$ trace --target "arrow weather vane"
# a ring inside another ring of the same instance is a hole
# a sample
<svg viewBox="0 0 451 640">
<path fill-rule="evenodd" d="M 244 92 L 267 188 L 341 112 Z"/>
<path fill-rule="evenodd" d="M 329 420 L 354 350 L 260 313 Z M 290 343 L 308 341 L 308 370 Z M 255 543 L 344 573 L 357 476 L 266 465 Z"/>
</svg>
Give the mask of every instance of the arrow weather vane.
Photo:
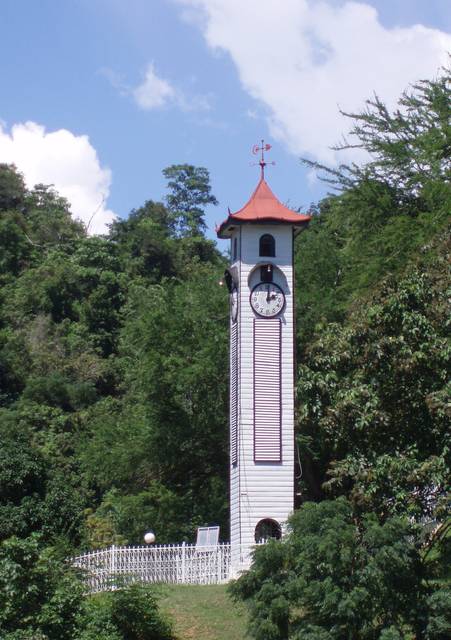
<svg viewBox="0 0 451 640">
<path fill-rule="evenodd" d="M 271 149 L 271 145 L 267 143 L 265 144 L 263 138 L 261 141 L 261 146 L 255 145 L 253 146 L 252 151 L 253 154 L 256 155 L 261 151 L 261 158 L 258 163 L 261 168 L 261 179 L 264 179 L 264 169 L 267 164 L 275 165 L 275 162 L 266 162 L 264 154 Z"/>
</svg>

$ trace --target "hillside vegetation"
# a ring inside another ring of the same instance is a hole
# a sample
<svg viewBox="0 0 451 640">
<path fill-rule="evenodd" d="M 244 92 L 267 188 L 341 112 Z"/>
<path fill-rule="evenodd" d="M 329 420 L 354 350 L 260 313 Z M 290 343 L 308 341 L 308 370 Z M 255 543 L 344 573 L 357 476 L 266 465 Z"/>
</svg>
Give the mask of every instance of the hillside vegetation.
<svg viewBox="0 0 451 640">
<path fill-rule="evenodd" d="M 41 185 L 28 192 L 14 167 L 1 167 L 1 296 L 0 333 L 1 401 L 0 420 L 5 466 L 1 482 L 0 536 L 24 535 L 38 529 L 48 541 L 61 535 L 79 547 L 95 547 L 117 542 L 141 543 L 143 534 L 152 525 L 161 543 L 190 538 L 197 525 L 212 521 L 226 522 L 227 419 L 227 299 L 218 284 L 225 260 L 203 234 L 202 205 L 212 201 L 207 170 L 186 166 L 171 167 L 165 172 L 169 179 L 167 204 L 149 201 L 123 221 L 115 222 L 108 237 L 88 237 L 82 226 L 71 220 L 69 205 L 50 188 Z"/>
<path fill-rule="evenodd" d="M 113 225 L 106 237 L 89 237 L 84 227 L 70 217 L 70 204 L 45 184 L 28 189 L 16 167 L 0 164 L 0 585 L 0 633 L 9 640 L 65 638 L 108 640 L 154 637 L 139 629 L 127 636 L 121 621 L 150 604 L 149 622 L 164 638 L 173 633 L 159 615 L 152 592 L 117 595 L 88 607 L 60 559 L 80 549 L 141 542 L 144 531 L 152 526 L 160 543 L 192 539 L 197 525 L 219 523 L 224 540 L 228 534 L 228 300 L 218 283 L 227 262 L 205 235 L 204 207 L 215 203 L 207 169 L 179 164 L 164 169 L 168 191 L 164 203 L 150 200 Z M 297 373 L 297 432 L 300 502 L 287 543 L 270 545 L 259 551 L 254 569 L 234 586 L 234 595 L 249 603 L 252 635 L 262 639 L 368 640 L 406 638 L 445 639 L 450 599 L 443 570 L 448 550 L 446 488 L 449 471 L 449 274 L 450 152 L 451 148 L 449 72 L 444 71 L 437 80 L 420 82 L 401 98 L 399 110 L 391 114 L 376 97 L 361 114 L 348 114 L 355 121 L 351 142 L 367 151 L 367 163 L 331 169 L 315 166 L 330 182 L 333 193 L 311 208 L 311 227 L 296 239 Z M 18 604 L 17 595 L 26 587 L 34 596 Z"/>
</svg>

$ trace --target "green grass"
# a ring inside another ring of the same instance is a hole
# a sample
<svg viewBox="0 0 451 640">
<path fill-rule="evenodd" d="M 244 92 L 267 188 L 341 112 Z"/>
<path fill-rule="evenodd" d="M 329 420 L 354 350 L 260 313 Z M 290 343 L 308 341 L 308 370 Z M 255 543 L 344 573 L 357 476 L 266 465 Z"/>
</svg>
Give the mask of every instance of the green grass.
<svg viewBox="0 0 451 640">
<path fill-rule="evenodd" d="M 196 585 L 163 585 L 161 589 L 160 609 L 173 620 L 177 640 L 244 640 L 246 636 L 246 615 L 244 607 L 233 602 L 228 595 L 225 585 L 200 586 Z"/>
</svg>

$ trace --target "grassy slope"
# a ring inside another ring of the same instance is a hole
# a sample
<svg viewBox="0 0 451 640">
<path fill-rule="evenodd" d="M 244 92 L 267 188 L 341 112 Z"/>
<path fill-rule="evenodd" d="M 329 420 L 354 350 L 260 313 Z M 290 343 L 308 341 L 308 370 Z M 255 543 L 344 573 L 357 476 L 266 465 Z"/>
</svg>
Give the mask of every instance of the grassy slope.
<svg viewBox="0 0 451 640">
<path fill-rule="evenodd" d="M 162 596 L 160 602 L 161 610 L 170 616 L 174 623 L 176 634 L 178 640 L 243 640 L 246 636 L 246 615 L 243 607 L 231 601 L 227 593 L 225 585 L 200 586 L 194 585 L 166 585 L 161 588 Z"/>
</svg>

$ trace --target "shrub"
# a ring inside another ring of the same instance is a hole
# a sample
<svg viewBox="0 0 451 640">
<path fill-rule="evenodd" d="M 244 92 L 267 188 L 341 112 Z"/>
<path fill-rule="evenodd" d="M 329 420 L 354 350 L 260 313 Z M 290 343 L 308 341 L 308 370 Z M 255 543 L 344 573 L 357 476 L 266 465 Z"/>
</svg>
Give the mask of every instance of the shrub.
<svg viewBox="0 0 451 640">
<path fill-rule="evenodd" d="M 353 511 L 352 503 L 343 497 L 332 501 L 305 504 L 290 518 L 291 531 L 284 541 L 271 543 L 256 549 L 252 568 L 231 585 L 232 595 L 247 602 L 250 612 L 250 633 L 258 640 L 399 640 L 412 637 L 425 640 L 443 640 L 445 629 L 450 625 L 449 595 L 435 583 L 427 580 L 427 566 L 424 560 L 422 529 L 406 518 L 391 517 L 380 523 L 374 514 L 359 516 Z"/>
<path fill-rule="evenodd" d="M 92 597 L 86 601 L 83 614 L 80 620 L 80 624 L 83 629 L 76 640 L 171 640 L 173 636 L 170 623 L 160 614 L 154 588 L 133 585 L 110 593 Z"/>
</svg>

